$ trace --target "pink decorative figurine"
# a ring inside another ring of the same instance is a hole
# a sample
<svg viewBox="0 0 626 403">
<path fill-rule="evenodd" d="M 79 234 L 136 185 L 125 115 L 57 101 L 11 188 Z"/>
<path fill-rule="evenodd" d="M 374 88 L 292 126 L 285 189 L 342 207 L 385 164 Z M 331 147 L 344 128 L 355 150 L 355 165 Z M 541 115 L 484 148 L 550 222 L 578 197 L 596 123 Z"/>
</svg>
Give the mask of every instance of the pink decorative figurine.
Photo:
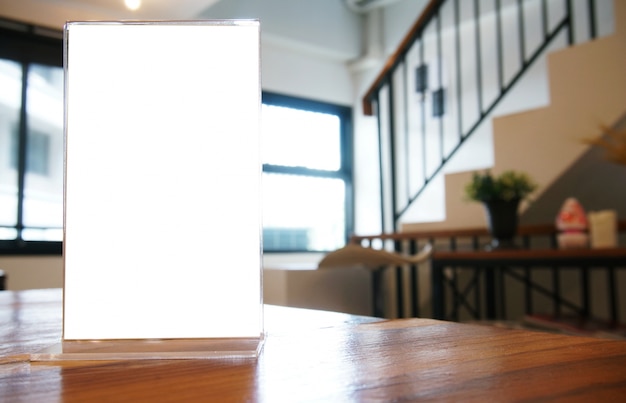
<svg viewBox="0 0 626 403">
<path fill-rule="evenodd" d="M 565 249 L 584 248 L 588 247 L 588 240 L 589 238 L 587 233 L 588 225 L 586 214 L 582 206 L 577 199 L 570 197 L 565 200 L 556 218 L 556 228 L 561 232 L 558 236 L 559 249 Z"/>
</svg>

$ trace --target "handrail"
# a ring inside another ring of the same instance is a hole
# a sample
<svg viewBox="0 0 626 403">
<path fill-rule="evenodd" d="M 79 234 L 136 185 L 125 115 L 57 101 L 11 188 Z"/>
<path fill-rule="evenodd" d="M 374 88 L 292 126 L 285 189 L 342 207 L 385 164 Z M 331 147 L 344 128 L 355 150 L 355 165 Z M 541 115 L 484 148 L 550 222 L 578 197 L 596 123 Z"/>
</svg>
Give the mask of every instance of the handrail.
<svg viewBox="0 0 626 403">
<path fill-rule="evenodd" d="M 563 37 L 566 43 L 557 46 L 567 46 L 596 38 L 596 9 L 601 2 L 590 0 L 574 7 L 573 0 L 519 0 L 505 4 L 500 0 L 493 0 L 488 8 L 479 0 L 431 0 L 388 60 L 362 99 L 364 115 L 376 115 L 378 128 L 378 161 L 380 176 L 380 215 L 382 231 L 396 231 L 399 220 L 436 177 L 442 174 L 444 167 L 474 133 L 492 117 L 496 108 L 518 83 L 532 65 Z M 526 36 L 532 27 L 539 30 L 531 42 Z M 588 14 L 588 20 L 573 17 L 574 12 Z"/>
<path fill-rule="evenodd" d="M 386 77 L 400 62 L 402 58 L 407 52 L 421 32 L 425 29 L 426 24 L 432 17 L 445 0 L 431 0 L 422 12 L 420 16 L 412 26 L 401 42 L 399 46 L 396 50 L 388 59 L 383 68 L 365 94 L 362 99 L 363 113 L 368 116 L 373 116 L 373 108 L 372 103 L 376 94 L 384 84 Z"/>
<path fill-rule="evenodd" d="M 417 231 L 388 233 L 369 235 L 353 235 L 350 239 L 350 243 L 359 243 L 362 241 L 370 241 L 375 239 L 401 241 L 419 239 L 444 238 L 456 238 L 480 236 L 488 236 L 490 231 L 485 227 L 474 227 L 472 228 L 441 230 L 433 230 Z M 537 225 L 527 225 L 518 227 L 517 236 L 545 236 L 556 235 L 558 232 L 554 224 L 539 224 Z M 621 233 L 626 232 L 626 220 L 620 220 L 617 224 L 617 231 Z"/>
</svg>

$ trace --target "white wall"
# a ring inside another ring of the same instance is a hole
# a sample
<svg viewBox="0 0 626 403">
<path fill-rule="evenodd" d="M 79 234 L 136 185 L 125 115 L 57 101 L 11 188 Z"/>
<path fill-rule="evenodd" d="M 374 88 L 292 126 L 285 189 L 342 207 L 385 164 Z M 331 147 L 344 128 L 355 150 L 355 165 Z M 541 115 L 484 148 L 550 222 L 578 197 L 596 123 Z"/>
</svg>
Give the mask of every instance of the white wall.
<svg viewBox="0 0 626 403">
<path fill-rule="evenodd" d="M 262 46 L 262 86 L 264 90 L 349 106 L 352 101 L 352 90 L 350 74 L 344 63 L 339 60 L 325 57 L 321 57 L 296 49 L 291 49 L 279 43 L 263 41 Z"/>
<path fill-rule="evenodd" d="M 262 41 L 280 42 L 286 46 L 302 49 L 306 52 L 344 61 L 358 56 L 360 51 L 360 17 L 349 10 L 344 4 L 342 0 L 317 0 L 313 1 L 293 0 L 223 0 L 199 14 L 200 18 L 218 19 L 225 18 L 250 18 L 259 19 L 262 27 Z"/>
<path fill-rule="evenodd" d="M 347 61 L 357 57 L 360 52 L 360 35 L 361 17 L 351 12 L 340 0 L 318 0 L 314 2 L 275 0 L 229 0 L 220 2 L 201 13 L 199 17 L 214 19 L 249 18 L 259 19 L 261 24 L 262 66 L 262 88 L 266 90 L 345 105 L 351 105 L 353 101 L 350 73 L 346 65 Z"/>
</svg>

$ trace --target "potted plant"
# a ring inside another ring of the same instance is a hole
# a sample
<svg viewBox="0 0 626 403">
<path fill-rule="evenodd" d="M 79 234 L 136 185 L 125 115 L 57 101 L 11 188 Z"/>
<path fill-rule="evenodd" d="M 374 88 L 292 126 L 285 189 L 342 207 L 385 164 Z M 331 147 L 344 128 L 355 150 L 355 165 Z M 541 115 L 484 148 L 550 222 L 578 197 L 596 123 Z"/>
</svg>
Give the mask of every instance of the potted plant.
<svg viewBox="0 0 626 403">
<path fill-rule="evenodd" d="M 488 221 L 488 226 L 493 239 L 487 249 L 499 249 L 515 247 L 513 240 L 517 231 L 518 221 L 518 210 L 520 202 L 528 197 L 537 187 L 534 181 L 525 173 L 511 170 L 506 171 L 495 177 L 490 170 L 480 172 L 474 172 L 472 179 L 465 187 L 465 195 L 468 200 L 482 202 L 486 210 Z"/>
</svg>

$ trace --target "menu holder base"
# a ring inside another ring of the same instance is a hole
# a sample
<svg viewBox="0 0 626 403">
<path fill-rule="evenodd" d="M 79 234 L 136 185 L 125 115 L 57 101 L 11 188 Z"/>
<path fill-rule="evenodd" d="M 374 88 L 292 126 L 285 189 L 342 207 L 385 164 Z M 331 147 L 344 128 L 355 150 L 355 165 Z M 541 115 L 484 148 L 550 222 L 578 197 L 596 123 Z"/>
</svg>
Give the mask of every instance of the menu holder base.
<svg viewBox="0 0 626 403">
<path fill-rule="evenodd" d="M 125 360 L 192 360 L 215 359 L 256 359 L 261 352 L 264 342 L 264 337 L 257 338 L 226 338 L 204 339 L 152 339 L 130 340 L 90 340 L 64 341 L 29 355 L 32 362 L 98 360 L 114 361 Z"/>
</svg>

